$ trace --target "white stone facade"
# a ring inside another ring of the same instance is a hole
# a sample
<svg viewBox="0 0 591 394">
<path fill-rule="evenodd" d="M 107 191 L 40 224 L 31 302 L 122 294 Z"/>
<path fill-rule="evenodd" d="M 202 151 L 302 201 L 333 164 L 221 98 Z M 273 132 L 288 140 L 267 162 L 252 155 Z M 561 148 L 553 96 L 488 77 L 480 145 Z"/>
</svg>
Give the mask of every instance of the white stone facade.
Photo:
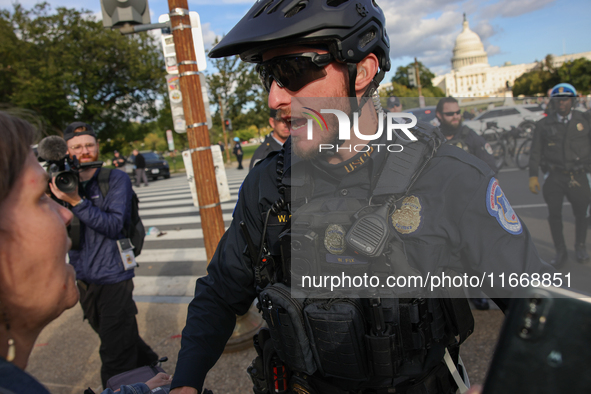
<svg viewBox="0 0 591 394">
<path fill-rule="evenodd" d="M 513 86 L 515 79 L 524 73 L 532 70 L 538 63 L 534 62 L 525 64 L 512 65 L 508 62 L 503 66 L 497 66 L 491 67 L 488 63 L 487 53 L 484 51 L 482 43 L 477 34 L 470 30 L 468 22 L 464 16 L 463 30 L 457 38 L 453 51 L 452 64 L 452 71 L 443 75 L 436 76 L 432 81 L 433 85 L 442 89 L 446 96 L 465 97 L 491 97 L 504 96 L 507 84 Z M 591 52 L 580 53 L 553 57 L 553 67 L 560 67 L 564 62 L 583 57 L 591 60 Z"/>
</svg>

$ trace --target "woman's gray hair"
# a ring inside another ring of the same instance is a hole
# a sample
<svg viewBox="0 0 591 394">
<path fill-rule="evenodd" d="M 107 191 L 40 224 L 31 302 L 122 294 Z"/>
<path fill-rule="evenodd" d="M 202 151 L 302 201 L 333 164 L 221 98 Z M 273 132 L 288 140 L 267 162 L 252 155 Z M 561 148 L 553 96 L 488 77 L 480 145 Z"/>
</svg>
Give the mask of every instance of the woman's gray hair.
<svg viewBox="0 0 591 394">
<path fill-rule="evenodd" d="M 27 157 L 30 152 L 37 131 L 28 122 L 10 115 L 4 112 L 0 111 L 0 205 L 6 199 L 19 176 L 21 176 Z"/>
</svg>

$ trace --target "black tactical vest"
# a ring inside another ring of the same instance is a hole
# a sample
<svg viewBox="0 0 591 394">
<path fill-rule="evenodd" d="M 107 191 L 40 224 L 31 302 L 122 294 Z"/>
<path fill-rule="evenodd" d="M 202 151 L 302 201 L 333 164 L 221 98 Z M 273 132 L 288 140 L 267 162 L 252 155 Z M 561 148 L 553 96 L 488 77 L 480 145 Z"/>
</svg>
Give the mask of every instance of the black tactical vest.
<svg viewBox="0 0 591 394">
<path fill-rule="evenodd" d="M 466 299 L 446 300 L 422 297 L 418 291 L 385 295 L 390 289 L 369 291 L 353 297 L 337 292 L 319 296 L 300 287 L 300 278 L 307 276 L 318 279 L 323 275 L 340 274 L 345 266 L 350 275 L 370 273 L 384 279 L 389 275 L 421 274 L 407 259 L 403 242 L 394 229 L 388 233 L 385 244 L 378 255 L 370 257 L 355 252 L 354 244 L 344 239 L 358 220 L 379 211 L 378 201 L 401 201 L 410 190 L 414 182 L 439 145 L 434 131 L 424 126 L 416 131 L 425 137 L 405 150 L 405 155 L 389 155 L 373 193 L 378 198 L 370 205 L 368 200 L 346 197 L 319 199 L 311 199 L 308 194 L 312 188 L 310 176 L 305 170 L 296 177 L 283 173 L 282 160 L 279 161 L 278 173 L 286 200 L 275 204 L 273 214 L 290 219 L 281 235 L 281 256 L 267 256 L 274 264 L 255 264 L 259 306 L 268 325 L 273 346 L 279 358 L 294 372 L 326 378 L 360 382 L 367 387 L 378 387 L 381 381 L 390 384 L 401 377 L 420 378 L 440 363 L 446 347 L 457 343 L 455 337 L 459 334 L 461 343 L 473 330 L 473 321 Z M 372 239 L 372 226 L 361 230 L 370 244 Z"/>
</svg>

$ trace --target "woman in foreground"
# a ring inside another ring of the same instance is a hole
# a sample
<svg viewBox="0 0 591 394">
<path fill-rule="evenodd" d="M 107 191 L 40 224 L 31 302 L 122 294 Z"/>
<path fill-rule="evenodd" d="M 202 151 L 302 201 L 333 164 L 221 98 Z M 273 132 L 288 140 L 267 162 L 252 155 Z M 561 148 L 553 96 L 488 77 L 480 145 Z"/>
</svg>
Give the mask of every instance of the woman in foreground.
<svg viewBox="0 0 591 394">
<path fill-rule="evenodd" d="M 43 386 L 24 371 L 36 339 L 44 327 L 78 302 L 79 295 L 75 282 L 75 271 L 66 261 L 66 254 L 72 245 L 66 229 L 72 218 L 72 213 L 52 200 L 47 194 L 49 176 L 39 164 L 31 148 L 34 141 L 35 130 L 26 122 L 0 112 L 0 393 L 50 394 Z M 144 394 L 155 388 L 169 383 L 169 376 L 161 373 L 146 383 L 139 383 L 129 386 L 122 386 L 120 393 Z M 110 394 L 113 390 L 107 389 L 102 394 Z"/>
</svg>

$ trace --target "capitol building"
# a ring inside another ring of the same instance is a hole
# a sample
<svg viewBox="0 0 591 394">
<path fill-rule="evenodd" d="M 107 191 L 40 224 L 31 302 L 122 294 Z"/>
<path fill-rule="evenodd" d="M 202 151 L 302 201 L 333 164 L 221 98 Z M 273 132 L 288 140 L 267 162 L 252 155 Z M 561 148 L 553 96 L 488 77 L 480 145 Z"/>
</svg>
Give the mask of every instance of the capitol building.
<svg viewBox="0 0 591 394">
<path fill-rule="evenodd" d="M 456 39 L 451 61 L 453 69 L 448 73 L 432 78 L 432 84 L 442 89 L 446 96 L 463 97 L 485 97 L 504 96 L 507 85 L 512 86 L 516 78 L 536 67 L 539 63 L 535 62 L 525 64 L 513 65 L 509 62 L 502 66 L 491 67 L 488 62 L 488 56 L 478 35 L 470 29 L 469 24 L 464 13 L 463 29 Z M 573 54 L 553 57 L 553 67 L 560 67 L 564 62 L 584 57 L 591 60 L 591 52 Z"/>
</svg>

